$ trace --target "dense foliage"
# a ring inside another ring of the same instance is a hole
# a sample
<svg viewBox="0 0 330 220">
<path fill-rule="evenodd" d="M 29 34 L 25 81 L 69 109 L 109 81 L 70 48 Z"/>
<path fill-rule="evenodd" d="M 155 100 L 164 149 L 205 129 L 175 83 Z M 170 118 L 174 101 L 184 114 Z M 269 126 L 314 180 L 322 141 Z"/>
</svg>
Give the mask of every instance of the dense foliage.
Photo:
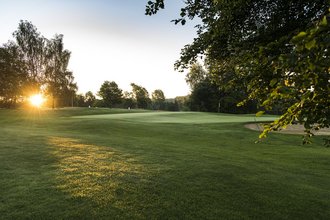
<svg viewBox="0 0 330 220">
<path fill-rule="evenodd" d="M 245 106 L 237 106 L 237 102 L 243 100 L 247 98 L 247 94 L 245 89 L 240 86 L 233 87 L 229 86 L 225 83 L 223 79 L 221 84 L 216 84 L 212 79 L 211 74 L 212 68 L 211 70 L 209 66 L 206 70 L 200 63 L 194 63 L 190 68 L 186 76 L 186 81 L 191 88 L 191 92 L 188 103 L 190 110 L 197 111 L 215 112 L 230 113 L 256 113 L 256 103 L 252 101 L 248 101 Z"/>
<path fill-rule="evenodd" d="M 146 109 L 151 103 L 151 102 L 148 91 L 143 87 L 134 83 L 131 83 L 132 91 L 133 96 L 136 101 L 137 106 L 138 108 L 142 108 Z"/>
<path fill-rule="evenodd" d="M 159 90 L 155 90 L 152 94 L 152 98 L 153 108 L 157 110 L 164 109 L 165 100 L 165 96 L 163 92 L 164 91 L 157 89 Z"/>
<path fill-rule="evenodd" d="M 20 96 L 22 96 L 23 89 L 28 78 L 27 74 L 24 70 L 24 63 L 19 61 L 18 56 L 17 46 L 13 44 L 8 44 L 0 47 L 0 103 L 2 106 L 9 107 L 15 105 Z"/>
<path fill-rule="evenodd" d="M 113 81 L 112 82 L 108 81 L 105 81 L 101 86 L 100 91 L 99 89 L 98 95 L 102 98 L 103 102 L 106 107 L 113 107 L 116 105 L 121 103 L 123 94 L 122 95 L 122 90 L 118 87 L 117 83 Z"/>
<path fill-rule="evenodd" d="M 283 114 L 281 118 L 268 126 L 262 136 L 266 135 L 269 131 L 278 129 L 295 122 L 303 123 L 309 136 L 311 130 L 330 126 L 329 102 L 330 98 L 329 37 L 329 0 L 300 1 L 288 0 L 263 1 L 251 0 L 235 0 L 231 1 L 217 0 L 187 0 L 181 10 L 180 17 L 174 20 L 175 24 L 185 24 L 187 20 L 198 17 L 201 21 L 197 28 L 197 36 L 191 44 L 185 46 L 181 53 L 181 57 L 175 64 L 176 68 L 181 70 L 190 67 L 202 54 L 206 59 L 212 80 L 219 85 L 224 84 L 234 87 L 242 87 L 250 94 L 246 100 L 257 100 L 261 109 L 270 110 L 275 106 L 282 106 Z M 148 1 L 146 9 L 146 15 L 156 14 L 159 9 L 164 8 L 164 0 Z"/>
<path fill-rule="evenodd" d="M 63 39 L 63 35 L 55 35 L 53 39 L 47 39 L 40 34 L 32 23 L 27 21 L 21 21 L 17 29 L 13 34 L 15 41 L 10 41 L 0 47 L 0 101 L 3 106 L 10 107 L 23 100 L 30 95 L 41 91 L 52 98 L 52 106 L 55 107 L 55 100 L 60 105 L 69 105 L 72 101 L 78 86 L 74 82 L 73 73 L 67 69 L 70 58 L 70 51 L 64 49 Z"/>
<path fill-rule="evenodd" d="M 75 106 L 86 107 L 97 107 L 120 108 L 132 109 L 137 108 L 145 109 L 162 110 L 166 110 L 177 111 L 181 110 L 175 100 L 170 100 L 166 99 L 163 90 L 157 89 L 152 92 L 150 97 L 149 93 L 146 88 L 143 87 L 134 83 L 131 83 L 132 91 L 123 91 L 118 85 L 115 81 L 104 81 L 96 95 L 102 99 L 97 99 L 97 97 L 90 91 L 84 94 L 80 94 L 76 95 L 75 102 Z"/>
</svg>

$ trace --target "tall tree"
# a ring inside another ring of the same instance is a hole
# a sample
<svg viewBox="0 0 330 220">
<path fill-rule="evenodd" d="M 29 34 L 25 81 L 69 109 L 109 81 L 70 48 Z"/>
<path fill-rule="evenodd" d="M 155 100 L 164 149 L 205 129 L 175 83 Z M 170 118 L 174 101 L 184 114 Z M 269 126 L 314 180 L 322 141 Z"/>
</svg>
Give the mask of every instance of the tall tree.
<svg viewBox="0 0 330 220">
<path fill-rule="evenodd" d="M 75 106 L 82 107 L 86 107 L 85 100 L 85 96 L 82 94 L 76 94 L 74 98 L 74 102 Z"/>
<path fill-rule="evenodd" d="M 69 87 L 73 80 L 73 76 L 71 72 L 67 70 L 70 58 L 70 52 L 64 49 L 63 39 L 63 35 L 55 35 L 55 37 L 47 42 L 46 57 L 45 61 L 46 67 L 44 78 L 43 80 L 47 87 L 47 90 L 50 94 L 52 98 L 52 107 L 55 108 L 55 101 L 56 97 L 62 96 L 60 94 L 66 92 L 71 89 Z"/>
<path fill-rule="evenodd" d="M 98 93 L 99 96 L 102 97 L 105 106 L 109 107 L 113 107 L 116 105 L 121 103 L 122 101 L 123 95 L 122 91 L 114 81 L 105 81 L 101 86 L 101 87 Z"/>
<path fill-rule="evenodd" d="M 159 90 L 155 90 L 152 94 L 152 101 L 154 105 L 154 108 L 159 110 L 164 108 L 165 99 L 165 95 L 164 95 L 163 91 L 158 89 Z"/>
<path fill-rule="evenodd" d="M 135 108 L 136 106 L 136 102 L 134 98 L 134 96 L 132 92 L 128 92 L 126 90 L 123 94 L 123 107 L 126 108 L 130 108 L 128 109 Z"/>
<path fill-rule="evenodd" d="M 87 93 L 86 91 L 84 98 L 84 102 L 85 102 L 87 106 L 93 106 L 93 105 L 96 100 L 96 98 L 94 94 L 90 91 L 88 91 Z"/>
<path fill-rule="evenodd" d="M 65 81 L 64 81 L 60 91 L 59 91 L 60 93 L 58 97 L 58 98 L 62 100 L 62 106 L 69 106 L 73 107 L 74 105 L 74 99 L 78 90 L 77 82 L 76 84 L 74 81 L 74 77 L 72 72 L 70 71 L 66 71 L 65 74 Z"/>
<path fill-rule="evenodd" d="M 185 79 L 188 84 L 192 90 L 197 84 L 198 84 L 204 81 L 208 76 L 206 71 L 201 64 L 197 62 L 197 63 L 192 64 L 187 74 Z"/>
<path fill-rule="evenodd" d="M 201 82 L 197 83 L 193 88 L 190 97 L 191 106 L 191 110 L 196 111 L 217 112 L 218 110 L 218 105 L 220 97 L 218 87 L 213 84 L 207 79 Z"/>
<path fill-rule="evenodd" d="M 194 63 L 200 55 L 205 55 L 210 65 L 214 65 L 211 75 L 214 81 L 221 83 L 222 74 L 233 74 L 231 82 L 233 86 L 246 86 L 250 100 L 258 100 L 263 108 L 270 109 L 278 102 L 290 103 L 281 118 L 268 126 L 263 136 L 269 131 L 278 129 L 291 123 L 295 120 L 303 124 L 308 132 L 313 128 L 330 127 L 329 103 L 323 97 L 329 97 L 329 49 L 329 0 L 302 1 L 288 0 L 277 0 L 273 1 L 263 0 L 250 0 L 246 1 L 238 0 L 227 1 L 213 0 L 189 0 L 181 10 L 180 17 L 174 20 L 175 24 L 185 24 L 188 19 L 199 17 L 201 22 L 197 27 L 197 36 L 190 45 L 186 45 L 182 50 L 181 57 L 175 64 L 176 68 L 183 69 Z M 146 14 L 150 15 L 154 14 L 160 9 L 164 8 L 164 0 L 148 1 L 146 9 Z"/>
<path fill-rule="evenodd" d="M 136 101 L 138 109 L 139 108 L 144 108 L 144 109 L 148 108 L 148 107 L 151 102 L 148 91 L 143 87 L 135 84 L 133 83 L 131 83 L 132 91 L 134 97 Z"/>
<path fill-rule="evenodd" d="M 27 76 L 26 72 L 24 68 L 24 64 L 20 61 L 18 52 L 17 47 L 13 42 L 9 42 L 9 43 L 0 47 L 0 102 L 8 107 L 15 105 L 18 98 L 23 95 L 22 92 L 27 80 Z"/>
<path fill-rule="evenodd" d="M 36 92 L 39 91 L 44 77 L 45 69 L 45 49 L 46 39 L 38 32 L 36 27 L 30 22 L 21 20 L 19 24 L 18 28 L 13 34 L 16 41 L 18 51 L 21 62 L 25 64 L 25 69 L 28 75 L 28 80 L 29 82 L 25 91 L 27 95 L 32 92 Z"/>
<path fill-rule="evenodd" d="M 190 96 L 179 96 L 177 97 L 176 97 L 174 101 L 175 101 L 174 104 L 175 104 L 174 109 L 171 110 L 176 111 L 189 111 L 191 110 L 190 105 Z"/>
<path fill-rule="evenodd" d="M 55 35 L 54 39 L 48 40 L 45 38 L 38 32 L 36 27 L 30 22 L 26 21 L 20 21 L 18 28 L 13 34 L 15 41 L 10 42 L 2 47 L 1 52 L 2 67 L 0 67 L 3 81 L 0 83 L 5 85 L 2 93 L 11 94 L 14 90 L 9 91 L 8 89 L 14 83 L 16 87 L 15 90 L 15 97 L 25 97 L 37 92 L 43 91 L 49 93 L 53 99 L 53 108 L 55 105 L 55 97 L 61 100 L 62 105 L 73 105 L 73 98 L 77 90 L 77 86 L 74 82 L 73 72 L 67 70 L 70 57 L 70 52 L 64 49 L 63 40 L 63 35 Z"/>
</svg>

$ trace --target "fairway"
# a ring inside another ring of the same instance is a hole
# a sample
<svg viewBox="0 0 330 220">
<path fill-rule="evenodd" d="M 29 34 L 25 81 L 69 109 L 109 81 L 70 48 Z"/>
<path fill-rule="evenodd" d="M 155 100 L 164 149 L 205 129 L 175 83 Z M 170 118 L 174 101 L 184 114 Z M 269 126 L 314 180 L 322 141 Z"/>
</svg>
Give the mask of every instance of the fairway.
<svg viewBox="0 0 330 220">
<path fill-rule="evenodd" d="M 235 116 L 228 114 L 205 113 L 189 112 L 144 112 L 132 113 L 128 114 L 127 113 L 111 114 L 104 114 L 81 116 L 74 116 L 74 118 L 87 119 L 118 120 L 125 120 L 138 122 L 153 123 L 171 123 L 178 124 L 176 123 L 189 124 L 198 124 L 221 123 L 241 123 L 270 121 L 275 119 L 276 117 L 269 116 L 257 117 L 251 114 L 249 115 L 235 115 Z"/>
<path fill-rule="evenodd" d="M 273 116 L 256 117 L 252 115 L 240 115 L 188 112 L 163 112 L 135 110 L 109 109 L 68 108 L 57 110 L 0 110 L 0 219 L 328 219 L 330 215 L 330 149 L 323 146 L 323 136 L 314 137 L 312 145 L 302 145 L 301 135 L 272 134 L 260 143 L 256 144 L 259 133 L 243 127 L 247 123 L 274 120 Z"/>
</svg>

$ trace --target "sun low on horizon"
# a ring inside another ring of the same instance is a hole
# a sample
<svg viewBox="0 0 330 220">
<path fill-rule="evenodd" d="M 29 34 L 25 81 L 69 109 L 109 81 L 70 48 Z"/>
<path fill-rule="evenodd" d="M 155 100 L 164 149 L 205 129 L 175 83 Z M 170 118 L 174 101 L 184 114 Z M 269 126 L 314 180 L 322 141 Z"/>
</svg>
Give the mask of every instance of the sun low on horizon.
<svg viewBox="0 0 330 220">
<path fill-rule="evenodd" d="M 42 107 L 43 103 L 45 102 L 45 98 L 42 94 L 38 93 L 36 94 L 34 94 L 29 97 L 29 102 L 31 106 L 38 108 Z"/>
<path fill-rule="evenodd" d="M 181 48 L 190 42 L 196 35 L 193 22 L 186 24 L 183 28 L 178 28 L 170 21 L 177 16 L 178 9 L 184 4 L 180 1 L 170 1 L 167 6 L 168 10 L 153 17 L 145 16 L 145 7 L 148 1 L 119 1 L 113 0 L 81 1 L 66 1 L 62 0 L 54 1 L 21 1 L 14 0 L 2 2 L 0 17 L 7 22 L 2 24 L 0 42 L 3 43 L 12 38 L 12 34 L 17 28 L 20 20 L 30 21 L 44 37 L 50 39 L 56 34 L 63 34 L 63 41 L 66 49 L 72 52 L 68 68 L 73 74 L 78 87 L 78 92 L 84 94 L 90 90 L 96 94 L 105 80 L 114 81 L 124 90 L 131 90 L 130 84 L 134 83 L 145 87 L 150 93 L 157 89 L 163 90 L 167 98 L 173 98 L 186 95 L 191 91 L 185 81 L 185 76 L 174 70 L 174 62 L 180 55 Z"/>
</svg>

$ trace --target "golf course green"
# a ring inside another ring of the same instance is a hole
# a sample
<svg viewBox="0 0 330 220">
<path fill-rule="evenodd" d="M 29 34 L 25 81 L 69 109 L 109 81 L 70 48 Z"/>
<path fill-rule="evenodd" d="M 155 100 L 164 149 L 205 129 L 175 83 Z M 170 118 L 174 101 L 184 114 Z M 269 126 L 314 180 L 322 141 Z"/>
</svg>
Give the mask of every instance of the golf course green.
<svg viewBox="0 0 330 220">
<path fill-rule="evenodd" d="M 314 137 L 311 145 L 302 145 L 301 135 L 271 134 L 259 143 L 255 143 L 260 133 L 244 128 L 245 123 L 274 120 L 273 116 L 236 115 L 192 112 L 171 112 L 111 109 L 66 108 L 57 110 L 38 109 L 0 110 L 0 219 L 328 219 L 330 215 L 330 149 L 323 146 L 323 136 Z"/>
</svg>

